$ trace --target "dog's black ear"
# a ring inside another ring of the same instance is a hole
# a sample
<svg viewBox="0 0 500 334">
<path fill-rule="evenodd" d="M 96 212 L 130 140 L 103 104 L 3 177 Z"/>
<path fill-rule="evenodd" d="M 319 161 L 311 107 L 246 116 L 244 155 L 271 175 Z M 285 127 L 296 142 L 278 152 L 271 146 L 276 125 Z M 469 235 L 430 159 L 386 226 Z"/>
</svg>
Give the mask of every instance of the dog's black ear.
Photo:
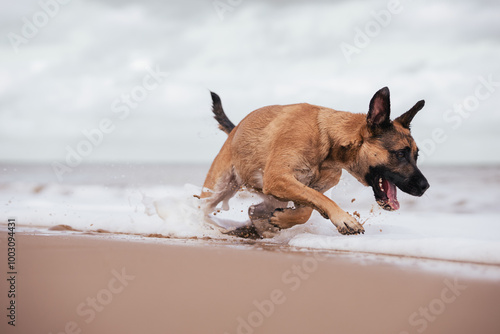
<svg viewBox="0 0 500 334">
<path fill-rule="evenodd" d="M 395 122 L 399 122 L 402 126 L 408 129 L 410 128 L 410 124 L 412 120 L 418 111 L 419 111 L 423 108 L 425 104 L 425 100 L 420 100 L 409 110 L 407 112 L 395 119 Z"/>
<path fill-rule="evenodd" d="M 384 87 L 375 93 L 370 102 L 369 109 L 367 116 L 367 124 L 372 128 L 381 126 L 385 126 L 390 124 L 390 93 L 388 88 Z"/>
</svg>

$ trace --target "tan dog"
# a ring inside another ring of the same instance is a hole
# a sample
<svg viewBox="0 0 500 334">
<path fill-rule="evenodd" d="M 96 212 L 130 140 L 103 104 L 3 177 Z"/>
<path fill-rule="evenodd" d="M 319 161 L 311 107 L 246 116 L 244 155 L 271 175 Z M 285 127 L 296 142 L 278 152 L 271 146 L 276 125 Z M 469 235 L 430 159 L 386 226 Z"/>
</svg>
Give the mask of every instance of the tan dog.
<svg viewBox="0 0 500 334">
<path fill-rule="evenodd" d="M 416 165 L 418 149 L 410 133 L 410 123 L 414 116 L 424 105 L 424 101 L 419 101 L 408 111 L 393 121 L 390 120 L 390 104 L 389 89 L 385 87 L 376 92 L 370 102 L 368 114 L 355 114 L 307 104 L 281 105 L 267 106 L 254 111 L 247 116 L 235 127 L 224 113 L 219 96 L 212 92 L 213 111 L 221 129 L 229 135 L 208 173 L 201 196 L 204 202 L 206 213 L 212 212 L 221 201 L 227 202 L 240 188 L 244 187 L 251 191 L 261 194 L 263 202 L 249 208 L 250 225 L 228 232 L 233 235 L 255 238 L 272 236 L 279 230 L 307 222 L 314 209 L 333 223 L 341 234 L 353 234 L 364 233 L 364 227 L 355 219 L 322 193 L 338 184 L 343 168 L 365 186 L 372 186 L 377 204 L 388 210 L 397 210 L 399 206 L 396 194 L 396 187 L 414 196 L 420 196 L 428 189 L 429 184 Z"/>
</svg>

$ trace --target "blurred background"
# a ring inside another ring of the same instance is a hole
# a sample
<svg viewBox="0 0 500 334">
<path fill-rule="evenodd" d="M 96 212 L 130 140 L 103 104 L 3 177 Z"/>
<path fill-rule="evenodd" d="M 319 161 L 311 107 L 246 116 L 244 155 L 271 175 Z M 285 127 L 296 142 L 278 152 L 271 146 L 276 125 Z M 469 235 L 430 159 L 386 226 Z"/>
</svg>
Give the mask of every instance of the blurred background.
<svg viewBox="0 0 500 334">
<path fill-rule="evenodd" d="M 217 92 L 230 119 L 236 123 L 252 110 L 267 105 L 305 102 L 353 112 L 367 112 L 369 100 L 378 89 L 387 85 L 391 91 L 393 118 L 407 110 L 420 99 L 426 99 L 426 105 L 413 122 L 413 133 L 421 149 L 422 163 L 426 165 L 492 165 L 500 163 L 500 130 L 500 1 L 409 1 L 256 1 L 236 0 L 138 1 L 22 0 L 3 5 L 0 16 L 0 162 L 7 164 L 46 164 L 62 170 L 84 164 L 145 163 L 210 164 L 227 136 L 218 130 L 211 114 L 210 90 Z"/>
</svg>

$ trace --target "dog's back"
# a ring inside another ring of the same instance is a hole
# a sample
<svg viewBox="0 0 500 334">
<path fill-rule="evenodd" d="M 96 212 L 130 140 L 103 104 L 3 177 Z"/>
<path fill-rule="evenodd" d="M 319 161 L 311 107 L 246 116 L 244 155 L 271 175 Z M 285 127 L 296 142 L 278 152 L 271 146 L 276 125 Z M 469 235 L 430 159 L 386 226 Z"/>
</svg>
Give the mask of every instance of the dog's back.
<svg viewBox="0 0 500 334">
<path fill-rule="evenodd" d="M 276 105 L 264 107 L 256 110 L 243 119 L 235 130 L 230 144 L 234 167 L 238 175 L 246 185 L 253 188 L 262 189 L 262 173 L 271 157 L 277 155 L 293 159 L 298 158 L 307 160 L 309 154 L 313 160 L 318 154 L 312 154 L 321 139 L 318 124 L 318 114 L 320 107 L 304 104 L 295 104 L 293 105 Z M 304 142 L 303 138 L 311 138 Z"/>
<path fill-rule="evenodd" d="M 231 156 L 231 161 L 237 177 L 248 187 L 261 190 L 263 186 L 263 172 L 266 168 L 269 161 L 273 160 L 277 156 L 283 160 L 296 161 L 289 166 L 298 170 L 313 168 L 325 160 L 330 151 L 330 142 L 326 133 L 321 131 L 320 123 L 328 118 L 330 124 L 339 124 L 339 136 L 348 141 L 356 134 L 356 129 L 348 128 L 352 133 L 345 135 L 345 125 L 352 117 L 355 124 L 359 124 L 359 120 L 364 121 L 363 115 L 344 112 L 305 103 L 286 105 L 273 105 L 260 108 L 250 113 L 235 127 L 228 127 L 227 124 L 232 124 L 225 114 L 217 94 L 212 93 L 213 103 L 213 111 L 221 129 L 227 133 L 234 131 L 228 138 L 223 150 Z"/>
</svg>

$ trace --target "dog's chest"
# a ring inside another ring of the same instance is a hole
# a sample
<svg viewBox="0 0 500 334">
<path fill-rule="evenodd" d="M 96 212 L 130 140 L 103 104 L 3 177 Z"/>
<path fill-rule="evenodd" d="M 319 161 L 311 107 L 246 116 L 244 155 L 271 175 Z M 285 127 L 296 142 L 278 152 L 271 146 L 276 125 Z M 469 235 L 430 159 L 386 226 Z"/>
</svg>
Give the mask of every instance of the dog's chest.
<svg viewBox="0 0 500 334">
<path fill-rule="evenodd" d="M 318 167 L 314 168 L 304 167 L 305 168 L 295 169 L 295 176 L 298 181 L 308 186 L 312 185 L 314 182 L 318 180 L 320 174 L 319 169 Z"/>
</svg>

